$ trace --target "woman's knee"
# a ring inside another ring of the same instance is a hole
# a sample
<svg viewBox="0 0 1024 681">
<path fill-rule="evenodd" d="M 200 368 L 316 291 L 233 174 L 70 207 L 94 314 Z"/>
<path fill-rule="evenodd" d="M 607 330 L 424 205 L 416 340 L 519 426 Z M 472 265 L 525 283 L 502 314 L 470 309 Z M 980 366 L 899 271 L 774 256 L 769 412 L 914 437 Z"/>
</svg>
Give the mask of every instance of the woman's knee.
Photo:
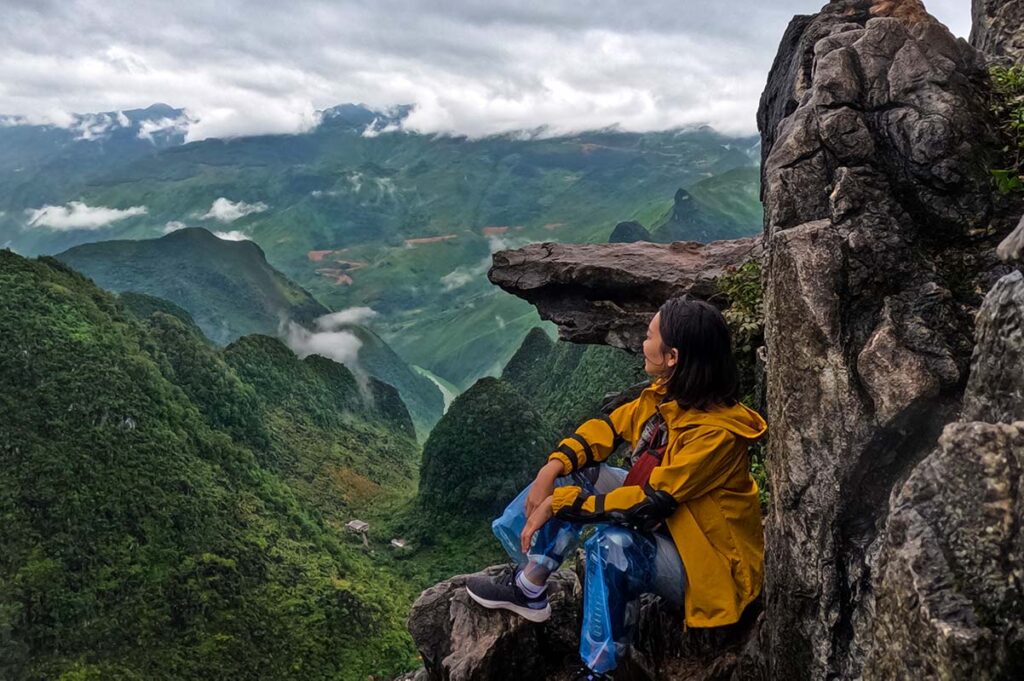
<svg viewBox="0 0 1024 681">
<path fill-rule="evenodd" d="M 635 540 L 631 531 L 625 528 L 614 525 L 602 525 L 597 527 L 595 531 L 584 543 L 587 561 L 594 561 L 603 569 L 613 569 L 624 572 L 629 568 L 628 552 Z"/>
</svg>

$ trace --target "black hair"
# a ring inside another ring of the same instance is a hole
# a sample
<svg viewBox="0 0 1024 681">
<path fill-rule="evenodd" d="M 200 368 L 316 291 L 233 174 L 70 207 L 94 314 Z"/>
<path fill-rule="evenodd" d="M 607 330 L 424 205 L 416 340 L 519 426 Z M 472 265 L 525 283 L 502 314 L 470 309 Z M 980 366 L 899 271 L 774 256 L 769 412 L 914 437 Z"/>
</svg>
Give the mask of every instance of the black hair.
<svg viewBox="0 0 1024 681">
<path fill-rule="evenodd" d="M 676 400 L 681 407 L 705 410 L 715 406 L 734 406 L 738 401 L 739 393 L 737 365 L 733 355 L 730 330 L 721 312 L 714 306 L 704 301 L 692 298 L 687 294 L 670 299 L 660 306 L 659 330 L 663 344 L 662 353 L 674 347 L 678 353 L 678 360 L 667 380 L 667 392 L 665 400 Z"/>
</svg>

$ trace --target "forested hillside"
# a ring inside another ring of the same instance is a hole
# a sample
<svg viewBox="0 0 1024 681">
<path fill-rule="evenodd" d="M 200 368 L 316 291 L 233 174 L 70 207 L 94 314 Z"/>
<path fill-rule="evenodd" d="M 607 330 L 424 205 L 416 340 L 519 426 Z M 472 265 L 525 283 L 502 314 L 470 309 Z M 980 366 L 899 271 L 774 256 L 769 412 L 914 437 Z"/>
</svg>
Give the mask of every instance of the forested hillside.
<svg viewBox="0 0 1024 681">
<path fill-rule="evenodd" d="M 0 250 L 0 467 L 0 632 L 0 677 L 36 679 L 253 679 L 257 678 L 364 679 L 370 674 L 395 671 L 409 664 L 411 650 L 402 626 L 408 587 L 372 565 L 363 551 L 344 537 L 340 522 L 366 504 L 365 487 L 378 496 L 401 496 L 412 484 L 418 453 L 408 414 L 392 387 L 373 381 L 369 403 L 345 367 L 319 358 L 301 360 L 274 338 L 248 336 L 221 352 L 179 318 L 156 310 L 142 321 L 118 300 L 54 259 L 31 260 Z"/>
</svg>

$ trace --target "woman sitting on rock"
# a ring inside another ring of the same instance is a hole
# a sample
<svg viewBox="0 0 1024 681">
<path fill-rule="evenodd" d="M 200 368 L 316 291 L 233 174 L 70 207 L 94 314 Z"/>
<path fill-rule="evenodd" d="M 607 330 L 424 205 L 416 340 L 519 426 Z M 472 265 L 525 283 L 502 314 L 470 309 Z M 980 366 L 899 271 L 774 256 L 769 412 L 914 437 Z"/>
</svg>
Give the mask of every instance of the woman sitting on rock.
<svg viewBox="0 0 1024 681">
<path fill-rule="evenodd" d="M 654 379 L 636 399 L 579 426 L 574 434 L 562 440 L 534 479 L 492 524 L 493 531 L 518 567 L 504 577 L 472 577 L 466 585 L 470 596 L 484 607 L 507 609 L 537 623 L 550 617 L 545 581 L 574 548 L 586 523 L 597 526 L 585 543 L 586 573 L 580 650 L 583 666 L 575 679 L 605 679 L 627 652 L 641 594 L 650 591 L 684 608 L 686 626 L 711 627 L 734 623 L 760 591 L 763 571 L 763 539 L 758 489 L 750 473 L 748 445 L 765 434 L 767 426 L 759 414 L 738 402 L 737 372 L 728 328 L 720 312 L 708 303 L 681 297 L 665 302 L 651 320 L 643 346 L 645 370 Z M 626 440 L 632 445 L 629 472 L 603 462 Z"/>
</svg>

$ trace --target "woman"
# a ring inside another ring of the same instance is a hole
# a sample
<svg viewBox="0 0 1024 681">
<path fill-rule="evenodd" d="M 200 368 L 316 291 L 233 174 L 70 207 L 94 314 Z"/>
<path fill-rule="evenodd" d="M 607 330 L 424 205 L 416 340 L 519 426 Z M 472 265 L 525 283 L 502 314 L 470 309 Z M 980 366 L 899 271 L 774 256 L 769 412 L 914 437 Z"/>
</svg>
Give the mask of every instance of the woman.
<svg viewBox="0 0 1024 681">
<path fill-rule="evenodd" d="M 598 524 L 585 544 L 586 578 L 580 652 L 583 664 L 575 679 L 608 679 L 629 646 L 640 594 L 651 591 L 683 607 L 686 626 L 711 627 L 734 623 L 760 591 L 763 571 L 763 538 L 757 485 L 750 474 L 748 445 L 765 434 L 767 427 L 760 415 L 738 402 L 737 372 L 728 328 L 720 312 L 710 304 L 683 296 L 666 301 L 651 320 L 643 346 L 645 370 L 653 379 L 638 398 L 579 426 L 574 434 L 562 440 L 534 479 L 491 526 L 518 567 L 505 577 L 473 577 L 466 584 L 470 596 L 484 607 L 507 609 L 538 623 L 550 617 L 545 581 L 573 548 L 585 524 Z M 603 463 L 624 440 L 632 444 L 630 471 Z"/>
</svg>

